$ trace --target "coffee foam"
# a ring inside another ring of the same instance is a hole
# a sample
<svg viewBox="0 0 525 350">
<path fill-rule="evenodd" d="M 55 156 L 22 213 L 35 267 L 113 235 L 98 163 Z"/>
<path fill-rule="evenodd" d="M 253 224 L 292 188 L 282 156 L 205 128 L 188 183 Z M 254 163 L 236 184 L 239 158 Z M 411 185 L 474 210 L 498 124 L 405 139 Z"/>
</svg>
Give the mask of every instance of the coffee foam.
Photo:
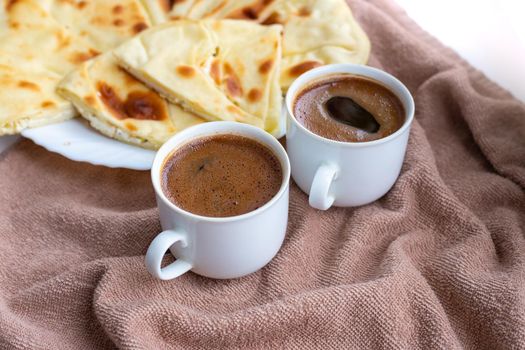
<svg viewBox="0 0 525 350">
<path fill-rule="evenodd" d="M 166 161 L 162 171 L 162 188 L 167 197 L 175 204 L 185 210 L 200 215 L 221 217 L 238 215 L 252 211 L 264 205 L 277 193 L 282 183 L 282 171 L 280 163 L 276 156 L 265 146 L 254 140 L 239 135 L 216 135 L 197 139 L 183 146 L 172 154 Z"/>
</svg>

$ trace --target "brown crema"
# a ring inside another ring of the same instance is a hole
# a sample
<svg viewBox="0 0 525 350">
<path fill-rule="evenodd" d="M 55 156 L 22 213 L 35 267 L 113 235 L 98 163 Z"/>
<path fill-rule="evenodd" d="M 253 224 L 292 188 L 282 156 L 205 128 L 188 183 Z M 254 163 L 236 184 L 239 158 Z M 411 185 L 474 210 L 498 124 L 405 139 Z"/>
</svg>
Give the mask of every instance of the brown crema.
<svg viewBox="0 0 525 350">
<path fill-rule="evenodd" d="M 265 146 L 256 141 L 246 137 L 232 134 L 222 134 L 195 139 L 176 150 L 167 158 L 162 168 L 161 177 L 162 190 L 171 202 L 184 210 L 195 214 L 212 217 L 226 217 L 239 215 L 253 211 L 267 203 L 280 189 L 283 177 L 280 163 L 277 157 Z"/>
<path fill-rule="evenodd" d="M 299 92 L 293 104 L 293 111 L 295 119 L 312 132 L 320 136 L 337 141 L 350 142 L 363 142 L 375 140 L 385 137 L 395 132 L 403 125 L 405 112 L 402 103 L 394 93 L 377 81 L 362 76 L 350 74 L 335 74 L 316 81 Z M 368 132 L 341 122 L 331 116 L 326 107 L 326 102 L 333 97 L 349 97 L 372 115 L 380 126 L 377 132 Z"/>
</svg>

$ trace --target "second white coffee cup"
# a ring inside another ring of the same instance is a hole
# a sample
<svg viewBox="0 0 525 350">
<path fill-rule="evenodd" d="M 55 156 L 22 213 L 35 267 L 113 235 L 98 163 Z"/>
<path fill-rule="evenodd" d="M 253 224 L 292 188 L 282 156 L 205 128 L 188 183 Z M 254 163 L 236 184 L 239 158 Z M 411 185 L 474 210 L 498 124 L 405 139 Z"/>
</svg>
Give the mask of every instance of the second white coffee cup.
<svg viewBox="0 0 525 350">
<path fill-rule="evenodd" d="M 333 205 L 343 207 L 364 205 L 380 198 L 392 187 L 399 175 L 404 158 L 411 124 L 414 117 L 414 101 L 409 91 L 398 79 L 383 71 L 368 66 L 349 64 L 334 64 L 316 68 L 305 73 L 293 82 L 288 91 L 285 99 L 287 114 L 287 151 L 291 162 L 292 176 L 299 187 L 309 195 L 309 202 L 312 207 L 325 210 Z M 371 78 L 390 89 L 402 102 L 405 112 L 405 119 L 401 128 L 389 136 L 369 142 L 341 142 L 328 139 L 313 133 L 297 121 L 293 114 L 293 105 L 297 94 L 315 80 L 334 74 L 347 73 Z"/>
</svg>

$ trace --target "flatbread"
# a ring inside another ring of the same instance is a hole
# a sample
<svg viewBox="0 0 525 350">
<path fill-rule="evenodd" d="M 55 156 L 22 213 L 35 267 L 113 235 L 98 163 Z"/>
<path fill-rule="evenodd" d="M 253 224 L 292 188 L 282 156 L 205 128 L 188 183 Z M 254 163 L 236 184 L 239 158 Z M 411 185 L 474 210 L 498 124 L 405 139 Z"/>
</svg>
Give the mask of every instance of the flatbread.
<svg viewBox="0 0 525 350">
<path fill-rule="evenodd" d="M 56 94 L 55 89 L 57 82 L 61 79 L 61 75 L 40 67 L 31 62 L 18 58 L 14 59 L 0 51 L 0 85 L 2 89 L 0 96 L 0 135 L 17 133 L 28 127 L 35 127 L 66 120 L 75 116 L 76 112 L 71 104 Z"/>
<path fill-rule="evenodd" d="M 13 58 L 12 63 L 16 65 L 15 57 L 23 59 L 27 63 L 31 63 L 35 66 L 52 71 L 58 74 L 65 74 L 85 60 L 97 55 L 99 51 L 82 38 L 76 37 L 66 28 L 58 22 L 47 12 L 41 6 L 36 0 L 20 0 L 9 5 L 5 3 L 0 9 L 4 16 L 4 21 L 0 22 L 0 51 Z"/>
<path fill-rule="evenodd" d="M 70 31 L 75 36 L 86 40 L 100 52 L 105 52 L 115 47 L 124 41 L 151 26 L 151 22 L 147 12 L 140 0 L 92 0 L 88 1 L 80 0 L 38 0 L 41 6 L 59 23 Z"/>
<path fill-rule="evenodd" d="M 168 16 L 176 0 L 141 0 L 144 6 L 148 12 L 151 20 L 154 25 L 163 23 L 168 20 Z"/>
<path fill-rule="evenodd" d="M 146 28 L 150 25 L 146 12 L 138 0 L 111 1 L 95 0 L 89 2 L 72 0 L 0 0 L 0 48 L 2 69 L 0 73 L 4 82 L 0 99 L 3 105 L 0 109 L 0 135 L 17 133 L 27 127 L 40 126 L 74 117 L 76 113 L 72 105 L 57 95 L 54 88 L 63 75 L 69 72 L 83 62 L 120 43 L 137 32 Z M 29 86 L 36 87 L 31 92 Z M 24 82 L 22 88 L 17 84 Z"/>
<path fill-rule="evenodd" d="M 57 95 L 55 89 L 63 74 L 74 68 L 79 60 L 91 55 L 94 49 L 81 39 L 77 40 L 34 1 L 20 1 L 13 3 L 4 2 L 0 10 L 0 78 L 2 89 L 0 96 L 0 135 L 17 133 L 26 128 L 39 126 L 64 120 L 74 117 L 76 113 L 72 105 Z"/>
<path fill-rule="evenodd" d="M 69 74 L 58 84 L 58 92 L 74 104 L 84 118 L 90 122 L 91 126 L 110 137 L 146 148 L 157 149 L 170 137 L 175 133 L 187 127 L 204 122 L 203 119 L 183 110 L 179 106 L 169 103 L 117 65 L 112 53 L 108 52 L 84 63 L 80 67 Z"/>
<path fill-rule="evenodd" d="M 187 0 L 179 2 L 174 2 L 169 13 L 164 16 L 165 20 L 181 18 L 197 19 L 208 18 L 229 18 L 255 21 L 264 24 L 282 24 L 284 28 L 281 73 L 281 88 L 286 89 L 297 76 L 310 69 L 321 65 L 333 63 L 352 63 L 363 64 L 368 61 L 370 50 L 370 43 L 366 35 L 354 18 L 350 9 L 344 0 L 242 0 L 232 1 L 196 0 Z"/>
<path fill-rule="evenodd" d="M 278 2 L 270 15 L 275 17 L 275 21 L 285 23 L 285 31 L 283 39 L 283 58 L 281 74 L 281 87 L 286 88 L 303 72 L 320 65 L 336 63 L 347 63 L 366 64 L 370 53 L 370 43 L 366 34 L 355 20 L 350 9 L 344 0 L 310 0 L 308 1 L 294 1 Z"/>
<path fill-rule="evenodd" d="M 278 122 L 282 96 L 278 87 L 278 73 L 281 56 L 281 25 L 263 26 L 247 21 L 223 20 L 208 20 L 200 21 L 180 20 L 162 24 L 142 33 L 115 49 L 115 55 L 121 66 L 171 101 L 208 120 L 229 120 L 247 123 L 263 128 L 268 124 L 273 130 Z"/>
</svg>

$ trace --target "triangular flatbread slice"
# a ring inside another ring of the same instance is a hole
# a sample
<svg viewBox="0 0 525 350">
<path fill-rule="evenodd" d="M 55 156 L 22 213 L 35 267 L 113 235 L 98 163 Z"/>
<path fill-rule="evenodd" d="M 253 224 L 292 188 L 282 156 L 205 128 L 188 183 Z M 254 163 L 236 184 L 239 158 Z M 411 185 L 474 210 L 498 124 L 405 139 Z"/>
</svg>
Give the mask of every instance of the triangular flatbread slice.
<svg viewBox="0 0 525 350">
<path fill-rule="evenodd" d="M 24 128 L 44 125 L 71 118 L 76 115 L 73 106 L 55 93 L 56 85 L 64 75 L 85 61 L 116 45 L 149 26 L 149 19 L 139 0 L 96 0 L 88 1 L 70 0 L 66 1 L 56 0 L 0 0 L 0 43 L 2 91 L 0 95 L 0 135 L 20 132 Z"/>
<path fill-rule="evenodd" d="M 40 68 L 49 70 L 63 75 L 84 61 L 99 54 L 98 49 L 83 38 L 75 36 L 66 28 L 58 22 L 37 2 L 33 0 L 21 0 L 1 8 L 0 9 L 4 16 L 4 20 L 0 22 L 0 51 L 6 54 L 15 62 L 19 58 Z"/>
<path fill-rule="evenodd" d="M 273 8 L 268 18 L 273 17 L 272 22 L 284 23 L 285 29 L 283 40 L 283 59 L 281 73 L 281 87 L 286 88 L 301 74 L 310 69 L 321 65 L 335 63 L 353 63 L 362 64 L 367 63 L 370 51 L 370 43 L 365 33 L 355 20 L 350 9 L 344 0 L 311 0 L 303 1 L 294 0 L 283 2 L 277 2 Z"/>
<path fill-rule="evenodd" d="M 0 80 L 2 88 L 0 95 L 0 135 L 18 133 L 22 130 L 29 127 L 36 127 L 69 119 L 77 115 L 74 107 L 67 101 L 56 94 L 55 89 L 63 74 L 76 66 L 79 59 L 83 59 L 87 56 L 92 56 L 93 49 L 83 39 L 77 40 L 45 11 L 36 1 L 25 0 L 14 2 L 3 2 L 0 8 Z"/>
<path fill-rule="evenodd" d="M 203 122 L 204 120 L 161 98 L 158 94 L 147 87 L 117 65 L 112 53 L 108 52 L 82 64 L 79 68 L 67 75 L 60 83 L 58 87 L 58 92 L 74 104 L 84 118 L 90 122 L 91 126 L 108 136 L 129 143 L 152 149 L 157 149 L 170 137 L 175 133 L 187 127 Z"/>
<path fill-rule="evenodd" d="M 58 74 L 34 64 L 34 62 L 26 61 L 21 58 L 12 59 L 6 54 L 0 52 L 0 85 L 2 89 L 0 93 L 0 135 L 18 133 L 25 128 L 40 126 L 69 119 L 76 115 L 76 112 L 71 104 L 56 94 L 55 89 L 57 83 L 62 77 Z"/>
<path fill-rule="evenodd" d="M 263 24 L 282 24 L 284 28 L 281 71 L 281 86 L 285 90 L 298 75 L 312 68 L 329 63 L 354 63 L 363 64 L 368 61 L 370 50 L 370 43 L 366 35 L 354 18 L 350 9 L 344 0 L 235 0 L 216 1 L 212 0 L 186 0 L 179 2 L 173 2 L 169 13 L 164 16 L 165 20 L 177 18 L 199 19 L 210 18 L 227 18 L 254 21 Z"/>
<path fill-rule="evenodd" d="M 280 108 L 282 96 L 278 87 L 278 73 L 281 56 L 281 26 L 262 26 L 252 22 L 229 20 L 216 20 L 194 21 L 181 20 L 167 23 L 148 30 L 129 40 L 114 51 L 119 64 L 131 73 L 171 101 L 208 120 L 229 120 L 247 123 L 264 128 L 268 119 L 270 126 L 274 127 L 279 117 L 276 112 Z"/>
</svg>

